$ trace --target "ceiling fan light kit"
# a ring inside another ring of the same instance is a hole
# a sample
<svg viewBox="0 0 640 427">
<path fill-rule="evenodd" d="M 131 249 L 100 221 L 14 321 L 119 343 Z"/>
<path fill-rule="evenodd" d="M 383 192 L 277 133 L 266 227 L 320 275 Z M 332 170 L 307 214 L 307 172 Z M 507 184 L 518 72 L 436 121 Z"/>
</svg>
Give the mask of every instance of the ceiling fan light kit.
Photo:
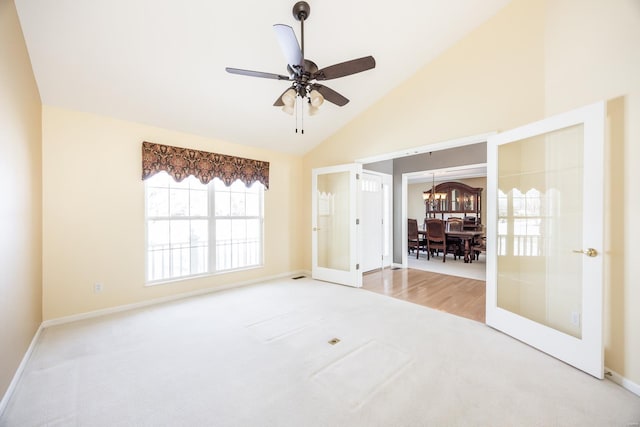
<svg viewBox="0 0 640 427">
<path fill-rule="evenodd" d="M 293 7 L 292 13 L 295 19 L 300 21 L 301 31 L 301 44 L 299 44 L 292 27 L 282 24 L 277 24 L 273 26 L 278 42 L 287 62 L 287 75 L 278 74 L 227 67 L 226 71 L 233 74 L 288 81 L 292 84 L 276 100 L 273 105 L 279 107 L 286 113 L 292 115 L 295 109 L 296 101 L 299 96 L 308 106 L 308 112 L 310 116 L 317 114 L 321 105 L 326 100 L 341 107 L 347 104 L 350 100 L 328 87 L 316 82 L 320 81 L 334 79 L 358 73 L 375 68 L 375 60 L 372 55 L 332 65 L 321 69 L 312 61 L 304 58 L 304 22 L 310 15 L 310 5 L 304 1 L 298 1 Z"/>
</svg>

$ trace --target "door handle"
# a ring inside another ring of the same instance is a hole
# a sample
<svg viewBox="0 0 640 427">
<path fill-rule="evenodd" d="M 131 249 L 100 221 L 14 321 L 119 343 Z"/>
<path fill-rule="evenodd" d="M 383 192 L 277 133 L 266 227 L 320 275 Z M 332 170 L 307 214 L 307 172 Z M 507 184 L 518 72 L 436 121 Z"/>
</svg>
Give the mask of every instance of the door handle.
<svg viewBox="0 0 640 427">
<path fill-rule="evenodd" d="M 575 253 L 579 253 L 584 254 L 590 257 L 596 257 L 598 254 L 597 250 L 593 248 L 589 248 L 586 250 L 574 250 L 571 252 Z"/>
</svg>

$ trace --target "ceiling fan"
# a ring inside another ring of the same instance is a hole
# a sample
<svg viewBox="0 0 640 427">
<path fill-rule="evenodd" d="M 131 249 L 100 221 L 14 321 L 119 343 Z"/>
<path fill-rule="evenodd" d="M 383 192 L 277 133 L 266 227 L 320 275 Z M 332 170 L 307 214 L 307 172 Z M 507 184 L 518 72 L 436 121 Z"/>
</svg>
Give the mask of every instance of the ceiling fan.
<svg viewBox="0 0 640 427">
<path fill-rule="evenodd" d="M 368 56 L 332 65 L 321 69 L 312 61 L 304 58 L 304 23 L 310 14 L 310 5 L 304 1 L 298 1 L 293 8 L 293 17 L 300 22 L 301 30 L 301 44 L 300 46 L 292 27 L 282 24 L 277 24 L 273 26 L 279 44 L 287 61 L 287 75 L 278 74 L 227 67 L 226 71 L 233 74 L 280 80 L 285 80 L 291 82 L 291 86 L 282 93 L 272 105 L 280 107 L 288 114 L 293 114 L 296 98 L 299 97 L 308 102 L 310 115 L 314 115 L 325 99 L 338 106 L 343 106 L 350 102 L 347 98 L 332 89 L 316 82 L 347 76 L 371 69 L 375 67 L 375 60 L 372 56 Z"/>
</svg>

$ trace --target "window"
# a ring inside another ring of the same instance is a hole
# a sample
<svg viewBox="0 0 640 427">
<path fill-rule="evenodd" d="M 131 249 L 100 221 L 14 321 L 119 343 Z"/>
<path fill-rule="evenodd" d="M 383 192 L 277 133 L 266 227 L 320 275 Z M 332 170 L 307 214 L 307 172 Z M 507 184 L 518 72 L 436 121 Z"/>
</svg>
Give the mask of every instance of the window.
<svg viewBox="0 0 640 427">
<path fill-rule="evenodd" d="M 542 231 L 544 219 L 543 212 L 543 195 L 537 190 L 533 188 L 524 193 L 515 188 L 506 193 L 498 189 L 498 254 L 503 256 L 507 255 L 520 256 L 544 256 L 543 235 Z"/>
<path fill-rule="evenodd" d="M 145 180 L 146 222 L 147 227 L 146 246 L 146 278 L 148 283 L 254 267 L 262 265 L 263 217 L 263 184 L 255 183 L 249 189 L 238 179 L 229 188 L 217 178 L 205 185 L 191 175 L 178 183 L 165 172 L 161 172 Z"/>
</svg>

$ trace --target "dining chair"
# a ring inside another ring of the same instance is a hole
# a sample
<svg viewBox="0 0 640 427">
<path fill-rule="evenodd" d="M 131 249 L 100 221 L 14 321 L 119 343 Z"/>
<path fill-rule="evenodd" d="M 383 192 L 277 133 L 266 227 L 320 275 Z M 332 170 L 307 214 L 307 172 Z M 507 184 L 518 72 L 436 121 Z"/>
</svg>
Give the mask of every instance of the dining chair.
<svg viewBox="0 0 640 427">
<path fill-rule="evenodd" d="M 447 244 L 445 230 L 445 224 L 443 220 L 439 219 L 427 219 L 425 220 L 427 236 L 426 240 L 427 242 L 427 259 L 429 260 L 431 255 L 438 254 L 441 250 L 443 253 L 443 262 L 445 262 L 447 253 L 452 253 L 456 260 L 457 255 L 455 250 Z"/>
<path fill-rule="evenodd" d="M 464 223 L 462 218 L 454 217 L 449 217 L 446 222 L 446 231 L 464 231 Z M 462 239 L 458 237 L 447 236 L 447 245 L 455 248 L 457 256 L 464 256 L 464 247 Z"/>
<path fill-rule="evenodd" d="M 417 221 L 416 219 L 408 219 L 408 228 L 407 226 L 408 234 L 408 249 L 410 254 L 412 250 L 416 250 L 416 258 L 419 259 L 419 252 L 421 247 L 423 246 L 419 237 Z"/>
</svg>

